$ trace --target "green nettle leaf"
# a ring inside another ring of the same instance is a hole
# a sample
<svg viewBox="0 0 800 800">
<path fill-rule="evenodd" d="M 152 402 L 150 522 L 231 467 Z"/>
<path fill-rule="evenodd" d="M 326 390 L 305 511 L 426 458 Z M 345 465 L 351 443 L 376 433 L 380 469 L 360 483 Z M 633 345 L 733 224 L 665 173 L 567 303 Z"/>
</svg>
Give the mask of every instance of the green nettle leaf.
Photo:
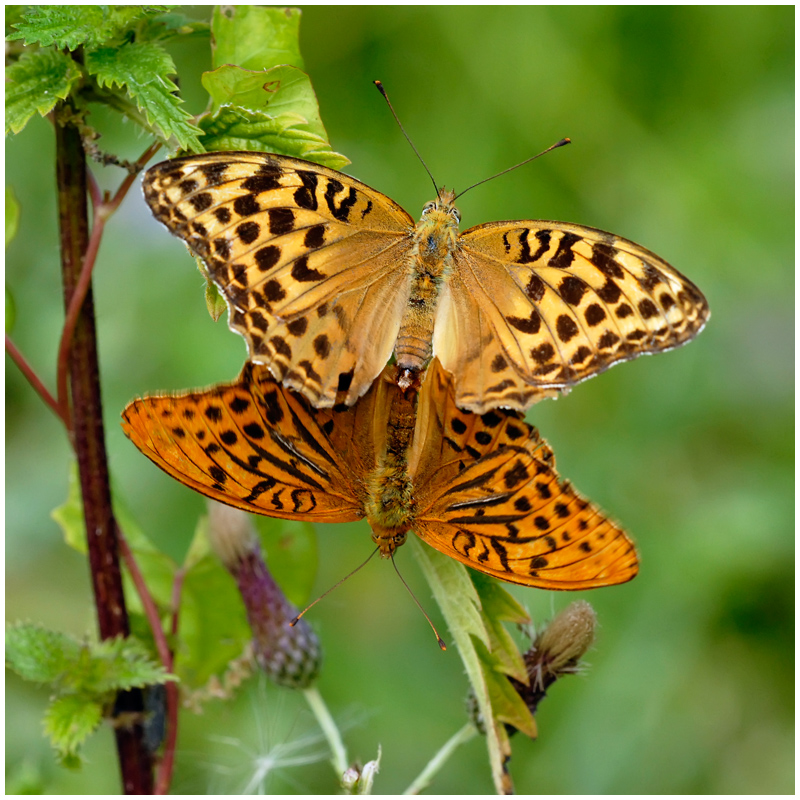
<svg viewBox="0 0 800 800">
<path fill-rule="evenodd" d="M 170 55 L 158 45 L 150 42 L 138 43 L 127 43 L 119 48 L 103 48 L 86 54 L 85 64 L 87 71 L 95 77 L 100 87 L 124 87 L 135 101 L 138 108 L 155 134 L 166 140 L 174 137 L 182 149 L 197 151 L 203 150 L 196 135 L 201 132 L 189 122 L 190 116 L 181 106 L 182 100 L 176 93 L 177 87 L 166 75 L 175 74 L 176 69 Z M 104 98 L 113 104 L 112 98 Z"/>
<path fill-rule="evenodd" d="M 26 7 L 23 5 L 5 5 L 4 10 L 5 33 L 7 38 L 16 32 L 13 29 L 16 24 L 22 21 L 25 13 Z"/>
<path fill-rule="evenodd" d="M 34 114 L 46 115 L 53 109 L 58 101 L 67 97 L 81 77 L 81 69 L 67 54 L 53 50 L 42 50 L 36 52 L 24 53 L 20 60 L 6 68 L 6 105 L 5 132 L 19 133 Z"/>
<path fill-rule="evenodd" d="M 97 643 L 81 643 L 73 637 L 28 623 L 9 626 L 6 632 L 6 661 L 11 668 L 26 680 L 52 684 L 54 688 L 99 697 L 110 695 L 119 690 L 165 682 L 171 678 L 142 642 L 131 637 L 110 639 Z"/>
<path fill-rule="evenodd" d="M 150 14 L 167 10 L 168 6 L 45 5 L 41 6 L 29 6 L 23 15 L 23 21 L 14 25 L 16 32 L 10 35 L 9 39 L 23 39 L 26 44 L 52 45 L 73 50 L 82 45 L 90 48 L 105 44 L 130 27 L 134 21 Z"/>
<path fill-rule="evenodd" d="M 102 704 L 77 695 L 66 695 L 52 701 L 44 715 L 44 728 L 52 743 L 67 766 L 76 766 L 77 751 L 89 735 L 97 729 L 102 719 Z"/>
<path fill-rule="evenodd" d="M 296 8 L 280 8 L 257 6 L 215 6 L 212 19 L 212 55 L 214 68 L 227 64 L 234 64 L 249 70 L 264 70 L 279 65 L 289 65 L 303 69 L 304 65 L 299 48 L 299 27 L 301 12 Z"/>
<path fill-rule="evenodd" d="M 270 573 L 282 589 L 288 600 L 300 608 L 307 603 L 315 581 L 318 565 L 317 537 L 314 527 L 311 523 L 287 520 L 279 520 L 254 514 L 252 519 L 259 534 L 266 556 L 266 560 Z"/>
<path fill-rule="evenodd" d="M 7 628 L 5 641 L 7 665 L 23 678 L 32 682 L 49 683 L 57 681 L 67 672 L 71 663 L 75 663 L 80 657 L 81 644 L 71 637 L 42 627 L 26 623 L 20 623 Z"/>
<path fill-rule="evenodd" d="M 13 190 L 11 187 L 7 186 L 5 192 L 5 246 L 7 247 L 16 235 L 18 227 L 20 211 L 19 205 Z"/>
<path fill-rule="evenodd" d="M 80 642 L 72 637 L 31 624 L 17 624 L 6 629 L 6 661 L 9 667 L 26 680 L 49 684 L 55 696 L 45 714 L 45 730 L 62 759 L 71 767 L 79 764 L 78 749 L 101 722 L 103 708 L 110 703 L 119 690 L 164 683 L 175 678 L 167 673 L 161 664 L 155 661 L 144 644 L 137 639 L 120 637 L 96 643 Z"/>
<path fill-rule="evenodd" d="M 143 643 L 132 637 L 124 638 L 120 637 L 92 644 L 90 650 L 93 678 L 91 685 L 84 687 L 93 693 L 114 692 L 154 684 L 161 684 L 171 679 L 161 664 L 156 662 Z"/>
<path fill-rule="evenodd" d="M 299 127 L 305 124 L 305 119 L 299 115 L 285 113 L 277 117 L 231 107 L 223 107 L 218 113 L 200 119 L 199 124 L 204 132 L 201 141 L 206 150 L 213 151 L 246 150 L 275 153 L 303 158 L 336 169 L 341 169 L 350 162 L 346 157 L 331 150 L 327 142 Z"/>
</svg>

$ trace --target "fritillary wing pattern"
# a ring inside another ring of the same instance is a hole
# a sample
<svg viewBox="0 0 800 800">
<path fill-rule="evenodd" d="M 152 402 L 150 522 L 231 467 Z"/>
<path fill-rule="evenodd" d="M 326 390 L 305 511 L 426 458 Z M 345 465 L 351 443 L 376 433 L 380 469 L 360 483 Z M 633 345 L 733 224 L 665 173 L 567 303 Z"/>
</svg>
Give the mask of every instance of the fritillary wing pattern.
<svg viewBox="0 0 800 800">
<path fill-rule="evenodd" d="M 545 221 L 487 223 L 467 230 L 459 237 L 453 277 L 445 291 L 434 331 L 433 349 L 445 368 L 457 376 L 457 405 L 479 413 L 498 407 L 524 409 L 542 397 L 564 390 L 622 361 L 670 349 L 688 342 L 701 331 L 709 316 L 708 304 L 697 287 L 655 254 L 623 238 L 590 227 Z"/>
<path fill-rule="evenodd" d="M 409 294 L 410 270 L 406 267 L 414 224 L 406 212 L 387 197 L 345 174 L 295 158 L 252 152 L 224 152 L 180 158 L 154 165 L 144 176 L 144 195 L 156 218 L 200 256 L 229 305 L 229 326 L 245 338 L 252 361 L 268 365 L 276 379 L 305 395 L 316 407 L 332 407 L 341 392 L 348 406 L 365 392 L 391 356 Z"/>
<path fill-rule="evenodd" d="M 217 501 L 248 511 L 275 517 L 324 522 L 353 521 L 364 517 L 361 487 L 341 453 L 333 447 L 327 434 L 340 426 L 343 430 L 340 439 L 346 440 L 355 419 L 351 411 L 311 410 L 303 398 L 281 388 L 263 366 L 248 364 L 237 381 L 203 390 L 174 395 L 150 396 L 131 402 L 123 412 L 123 430 L 137 448 L 167 473 L 185 485 Z"/>
<path fill-rule="evenodd" d="M 548 589 L 578 590 L 613 585 L 633 579 L 639 569 L 635 547 L 625 532 L 557 475 L 553 452 L 535 429 L 511 412 L 492 411 L 479 415 L 457 409 L 450 384 L 434 360 L 420 394 L 420 408 L 431 409 L 419 418 L 419 427 L 429 435 L 416 443 L 409 458 L 415 491 L 414 531 L 429 545 L 475 569 L 509 582 Z"/>
</svg>

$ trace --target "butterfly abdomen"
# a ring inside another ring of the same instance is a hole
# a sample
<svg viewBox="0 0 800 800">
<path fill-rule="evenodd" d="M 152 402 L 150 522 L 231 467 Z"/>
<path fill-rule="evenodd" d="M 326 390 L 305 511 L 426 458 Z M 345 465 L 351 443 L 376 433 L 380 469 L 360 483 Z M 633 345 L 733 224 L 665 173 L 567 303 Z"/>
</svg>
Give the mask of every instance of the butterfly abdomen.
<svg viewBox="0 0 800 800">
<path fill-rule="evenodd" d="M 395 345 L 396 361 L 401 370 L 419 371 L 427 364 L 432 352 L 431 344 L 436 313 L 443 288 L 453 269 L 453 255 L 458 235 L 459 212 L 453 205 L 453 194 L 443 190 L 441 199 L 427 205 L 413 235 L 413 245 L 409 253 L 412 278 L 407 308 Z"/>
<path fill-rule="evenodd" d="M 399 391 L 393 385 L 386 422 L 386 437 L 382 446 L 376 454 L 375 467 L 366 477 L 367 498 L 365 504 L 365 513 L 373 533 L 373 540 L 378 546 L 383 557 L 389 557 L 395 549 L 404 543 L 414 517 L 415 495 L 408 465 L 408 456 L 413 440 L 416 423 L 417 390 Z"/>
</svg>

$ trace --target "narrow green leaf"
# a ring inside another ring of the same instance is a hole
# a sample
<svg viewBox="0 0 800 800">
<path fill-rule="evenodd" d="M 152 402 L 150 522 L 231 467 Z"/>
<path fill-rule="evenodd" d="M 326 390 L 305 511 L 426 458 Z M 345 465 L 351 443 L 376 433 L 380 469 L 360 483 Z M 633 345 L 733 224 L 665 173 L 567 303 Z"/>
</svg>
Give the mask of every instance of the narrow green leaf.
<svg viewBox="0 0 800 800">
<path fill-rule="evenodd" d="M 44 729 L 62 759 L 75 758 L 78 754 L 78 749 L 92 732 L 97 729 L 102 719 L 102 706 L 99 702 L 77 695 L 65 695 L 52 701 L 44 715 Z"/>
<path fill-rule="evenodd" d="M 159 45 L 151 42 L 141 43 L 136 42 L 125 44 L 118 48 L 103 48 L 86 54 L 85 67 L 96 79 L 100 87 L 124 87 L 157 135 L 166 140 L 174 138 L 182 149 L 197 151 L 202 149 L 197 138 L 200 131 L 189 122 L 190 116 L 181 106 L 182 100 L 176 93 L 178 88 L 167 76 L 176 72 L 172 57 Z"/>
<path fill-rule="evenodd" d="M 78 660 L 81 648 L 81 644 L 71 637 L 39 626 L 27 623 L 21 623 L 7 627 L 5 640 L 7 665 L 23 678 L 30 681 L 45 683 L 52 683 L 60 679 L 68 669 L 70 665 Z"/>
<path fill-rule="evenodd" d="M 491 771 L 496 790 L 500 793 L 504 792 L 507 779 L 503 766 L 508 744 L 503 738 L 492 710 L 489 689 L 484 671 L 484 664 L 476 650 L 475 640 L 482 642 L 485 649 L 489 649 L 489 637 L 480 614 L 479 599 L 466 568 L 462 564 L 424 544 L 415 536 L 411 536 L 409 543 L 429 583 L 454 639 L 486 726 L 486 737 Z"/>
<path fill-rule="evenodd" d="M 23 39 L 26 44 L 36 44 L 73 50 L 82 45 L 91 48 L 105 44 L 129 28 L 134 21 L 152 13 L 167 10 L 167 6 L 83 5 L 44 5 L 40 6 L 28 6 L 23 15 L 23 21 L 15 24 L 16 31 L 8 39 Z"/>
<path fill-rule="evenodd" d="M 278 117 L 226 106 L 215 114 L 201 119 L 199 123 L 204 132 L 201 141 L 204 148 L 209 151 L 246 150 L 275 153 L 303 158 L 339 170 L 350 162 L 346 157 L 331 150 L 327 142 L 302 129 L 304 118 L 291 114 L 283 114 Z"/>
<path fill-rule="evenodd" d="M 318 566 L 317 538 L 314 526 L 311 523 L 276 519 L 253 515 L 252 519 L 258 532 L 266 554 L 266 560 L 270 573 L 291 602 L 300 609 L 308 602 L 316 577 Z"/>
<path fill-rule="evenodd" d="M 13 190 L 10 186 L 7 186 L 5 192 L 5 246 L 7 247 L 16 235 L 18 227 L 20 212 L 19 205 Z"/>
<path fill-rule="evenodd" d="M 19 133 L 34 114 L 38 113 L 43 116 L 50 112 L 59 100 L 67 97 L 81 76 L 81 69 L 67 54 L 53 50 L 41 50 L 36 52 L 26 53 L 15 63 L 6 68 L 6 105 L 5 132 Z"/>
<path fill-rule="evenodd" d="M 509 723 L 532 738 L 536 738 L 537 732 L 535 721 L 524 701 L 503 672 L 502 665 L 494 652 L 490 652 L 482 641 L 474 640 L 477 655 L 480 660 L 492 711 L 492 717 L 499 731 L 502 727 L 499 723 Z"/>
<path fill-rule="evenodd" d="M 503 621 L 519 624 L 529 623 L 530 619 L 526 611 L 496 579 L 473 570 L 470 575 L 480 598 L 482 613 L 490 639 L 490 649 L 497 663 L 497 668 L 503 673 L 523 682 L 527 682 L 527 675 L 522 656 L 514 640 L 504 625 Z"/>
<path fill-rule="evenodd" d="M 215 6 L 212 21 L 212 60 L 215 68 L 225 64 L 232 64 L 251 70 L 263 70 L 279 65 L 290 65 L 303 69 L 304 65 L 299 48 L 299 26 L 301 13 L 299 9 L 257 6 Z"/>
</svg>

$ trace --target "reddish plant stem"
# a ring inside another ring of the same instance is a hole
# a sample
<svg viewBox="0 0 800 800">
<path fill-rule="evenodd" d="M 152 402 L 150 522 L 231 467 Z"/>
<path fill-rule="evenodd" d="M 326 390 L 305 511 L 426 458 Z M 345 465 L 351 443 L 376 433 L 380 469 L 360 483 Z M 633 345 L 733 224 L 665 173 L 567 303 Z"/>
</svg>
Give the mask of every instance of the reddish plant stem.
<svg viewBox="0 0 800 800">
<path fill-rule="evenodd" d="M 6 350 L 12 359 L 28 381 L 32 387 L 46 404 L 59 418 L 69 431 L 71 426 L 68 416 L 64 416 L 64 411 L 46 387 L 39 377 L 8 335 L 6 333 L 5 342 Z"/>
<path fill-rule="evenodd" d="M 173 671 L 174 658 L 167 641 L 156 604 L 150 594 L 130 548 L 122 532 L 118 530 L 117 534 L 121 553 L 143 605 L 144 610 L 152 631 L 159 656 L 165 669 L 169 672 Z M 154 794 L 163 795 L 168 794 L 173 772 L 178 726 L 179 692 L 177 683 L 170 681 L 165 685 L 166 701 L 166 735 L 164 753 L 157 770 Z M 183 571 L 179 570 L 175 580 L 178 585 L 182 584 Z M 175 624 L 173 616 L 173 628 Z"/>
<path fill-rule="evenodd" d="M 67 307 L 59 348 L 57 362 L 57 396 L 62 418 L 69 419 L 67 378 L 69 362 L 69 353 L 76 325 L 87 293 L 91 284 L 92 274 L 107 220 L 117 209 L 136 179 L 138 173 L 130 174 L 123 180 L 113 199 L 101 201 L 99 189 L 93 177 L 87 173 L 88 184 L 93 202 L 94 212 L 91 234 L 82 263 L 80 274 L 73 293 Z M 160 143 L 153 143 L 136 162 L 137 167 L 143 167 L 160 147 Z"/>
<path fill-rule="evenodd" d="M 117 546 L 116 525 L 112 511 L 103 427 L 92 291 L 89 282 L 75 326 L 69 361 L 73 430 L 82 496 L 92 581 L 101 639 L 129 635 L 129 624 L 124 599 Z M 88 228 L 86 162 L 79 132 L 74 125 L 55 125 L 59 225 L 65 308 L 69 308 L 77 289 L 89 242 Z M 152 760 L 144 742 L 142 724 L 115 729 L 124 793 L 149 794 L 153 790 Z M 120 693 L 119 699 L 131 710 L 143 709 L 141 691 Z"/>
</svg>

